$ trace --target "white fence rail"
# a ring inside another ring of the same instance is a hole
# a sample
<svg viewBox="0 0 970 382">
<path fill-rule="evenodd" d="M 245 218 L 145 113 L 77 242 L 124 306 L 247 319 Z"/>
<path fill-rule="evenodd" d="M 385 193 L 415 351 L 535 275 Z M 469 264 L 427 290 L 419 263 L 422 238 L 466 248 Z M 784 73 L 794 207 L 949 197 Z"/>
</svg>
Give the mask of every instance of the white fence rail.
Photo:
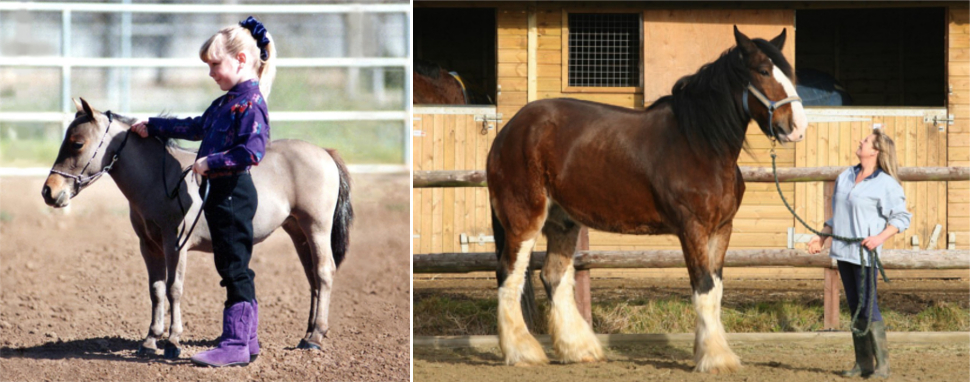
<svg viewBox="0 0 970 382">
<path fill-rule="evenodd" d="M 358 13 L 400 13 L 406 15 L 407 21 L 405 34 L 406 57 L 280 58 L 276 67 L 287 68 L 402 68 L 404 72 L 404 108 L 398 111 L 329 111 L 273 112 L 273 121 L 400 121 L 403 129 L 403 152 L 401 164 L 408 166 L 410 162 L 410 137 L 409 112 L 411 105 L 411 68 L 412 46 L 410 42 L 412 15 L 410 4 L 336 4 L 314 5 L 247 5 L 233 4 L 228 9 L 226 5 L 169 4 L 0 2 L 0 11 L 61 12 L 61 45 L 60 56 L 0 56 L 0 67 L 59 67 L 62 71 L 61 90 L 61 112 L 22 112 L 0 111 L 0 122 L 62 122 L 65 129 L 74 116 L 74 104 L 71 98 L 71 68 L 204 68 L 205 64 L 196 59 L 174 58 L 130 58 L 132 29 L 130 18 L 131 13 L 199 14 L 309 14 Z M 120 13 L 126 16 L 122 23 L 121 50 L 123 57 L 109 58 L 71 57 L 71 17 L 73 12 Z M 12 173 L 36 173 L 40 169 L 20 169 L 0 168 L 0 175 Z M 122 91 L 129 92 L 130 80 L 125 77 Z M 149 114 L 125 113 L 135 117 L 148 118 Z M 199 115 L 201 111 L 175 115 Z M 127 111 L 127 105 L 121 105 L 121 111 Z"/>
</svg>

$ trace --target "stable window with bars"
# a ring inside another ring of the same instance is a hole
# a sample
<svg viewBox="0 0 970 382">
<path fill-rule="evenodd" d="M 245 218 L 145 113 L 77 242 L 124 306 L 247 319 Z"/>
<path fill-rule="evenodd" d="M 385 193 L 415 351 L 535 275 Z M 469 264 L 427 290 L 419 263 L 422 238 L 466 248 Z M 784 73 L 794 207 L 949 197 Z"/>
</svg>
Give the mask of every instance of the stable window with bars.
<svg viewBox="0 0 970 382">
<path fill-rule="evenodd" d="M 641 23 L 639 14 L 605 13 L 569 13 L 568 21 L 568 87 L 605 87 L 609 88 L 620 87 L 627 88 L 640 86 L 639 80 L 640 74 Z"/>
</svg>

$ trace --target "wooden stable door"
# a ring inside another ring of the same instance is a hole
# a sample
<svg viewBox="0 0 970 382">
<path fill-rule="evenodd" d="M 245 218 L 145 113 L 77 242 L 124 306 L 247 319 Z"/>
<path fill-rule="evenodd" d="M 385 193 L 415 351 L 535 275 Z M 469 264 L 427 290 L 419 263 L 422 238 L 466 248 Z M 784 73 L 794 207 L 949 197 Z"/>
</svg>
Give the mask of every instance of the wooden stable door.
<svg viewBox="0 0 970 382">
<path fill-rule="evenodd" d="M 870 134 L 874 126 L 879 126 L 894 140 L 900 167 L 938 167 L 947 166 L 947 135 L 945 126 L 933 123 L 934 116 L 938 119 L 946 115 L 946 108 L 920 108 L 850 107 L 824 108 L 806 107 L 810 125 L 804 141 L 796 144 L 795 163 L 796 167 L 853 166 L 859 163 L 855 153 L 860 141 Z M 903 186 L 907 201 L 907 208 L 913 215 L 909 229 L 884 244 L 885 249 L 911 249 L 913 235 L 918 238 L 919 248 L 927 248 L 937 224 L 942 226 L 935 249 L 946 249 L 948 227 L 947 218 L 947 182 L 904 182 Z M 822 227 L 831 203 L 832 187 L 831 182 L 797 183 L 795 207 L 800 216 L 813 227 Z M 795 231 L 804 234 L 809 233 L 798 223 Z"/>
<path fill-rule="evenodd" d="M 488 151 L 496 135 L 496 127 L 499 122 L 495 107 L 454 106 L 450 107 L 415 107 L 413 126 L 413 171 L 485 170 Z M 487 189 L 483 187 L 463 188 L 413 188 L 413 254 L 463 252 L 461 237 L 465 238 L 464 252 L 484 252 L 494 251 L 491 226 L 491 218 Z"/>
</svg>

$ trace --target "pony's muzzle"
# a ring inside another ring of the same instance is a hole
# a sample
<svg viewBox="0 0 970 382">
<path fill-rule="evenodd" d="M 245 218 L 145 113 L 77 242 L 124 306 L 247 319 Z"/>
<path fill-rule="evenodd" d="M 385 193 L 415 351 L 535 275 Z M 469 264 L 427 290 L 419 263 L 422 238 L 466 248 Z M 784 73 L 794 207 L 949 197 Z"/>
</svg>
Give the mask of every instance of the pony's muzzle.
<svg viewBox="0 0 970 382">
<path fill-rule="evenodd" d="M 60 187 L 60 191 L 55 193 L 50 185 L 51 181 L 50 178 L 42 190 L 42 195 L 46 204 L 53 207 L 58 208 L 66 207 L 69 203 L 71 196 L 69 190 L 65 187 Z"/>
</svg>

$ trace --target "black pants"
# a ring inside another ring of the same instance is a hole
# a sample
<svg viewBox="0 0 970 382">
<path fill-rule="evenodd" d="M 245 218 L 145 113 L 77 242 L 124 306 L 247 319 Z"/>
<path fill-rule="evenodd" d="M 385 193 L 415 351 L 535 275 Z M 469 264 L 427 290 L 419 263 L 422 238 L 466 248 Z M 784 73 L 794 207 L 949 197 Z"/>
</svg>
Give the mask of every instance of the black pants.
<svg viewBox="0 0 970 382">
<path fill-rule="evenodd" d="M 866 276 L 864 280 L 862 278 L 862 267 L 858 265 L 842 261 L 838 261 L 838 268 L 851 314 L 855 313 L 860 304 L 862 304 L 862 310 L 859 315 L 859 319 L 867 322 L 870 312 L 870 308 L 868 304 L 870 299 L 872 303 L 872 321 L 882 321 L 882 317 L 878 305 L 877 288 L 872 286 L 873 278 L 877 278 L 878 270 L 873 267 L 866 267 Z M 859 301 L 860 286 L 862 286 L 864 296 L 863 301 Z M 872 296 L 870 296 L 870 287 L 872 290 Z"/>
<path fill-rule="evenodd" d="M 227 295 L 226 308 L 241 301 L 255 301 L 254 279 L 255 275 L 249 267 L 253 245 L 253 222 L 258 202 L 256 190 L 249 172 L 235 175 L 203 180 L 210 186 L 208 199 L 203 209 L 210 231 L 216 268 L 222 279 L 220 285 L 226 288 Z M 200 189 L 201 194 L 205 188 L 205 182 Z"/>
</svg>

